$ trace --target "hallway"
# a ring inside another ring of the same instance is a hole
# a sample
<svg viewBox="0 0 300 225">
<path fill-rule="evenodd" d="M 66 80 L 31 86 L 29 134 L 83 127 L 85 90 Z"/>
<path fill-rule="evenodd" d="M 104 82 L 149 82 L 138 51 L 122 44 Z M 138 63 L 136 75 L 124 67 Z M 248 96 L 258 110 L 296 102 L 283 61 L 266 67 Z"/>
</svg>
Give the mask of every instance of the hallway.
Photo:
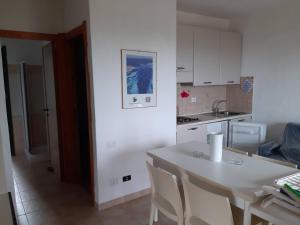
<svg viewBox="0 0 300 225">
<path fill-rule="evenodd" d="M 78 185 L 62 184 L 53 173 L 47 171 L 48 162 L 39 156 L 34 156 L 29 159 L 24 156 L 18 156 L 13 158 L 13 167 L 16 188 L 17 214 L 19 225 L 144 225 L 148 224 L 150 200 L 148 196 L 100 212 L 93 206 L 89 195 L 82 187 Z M 155 225 L 173 225 L 174 223 L 168 220 L 160 214 L 160 221 Z"/>
</svg>

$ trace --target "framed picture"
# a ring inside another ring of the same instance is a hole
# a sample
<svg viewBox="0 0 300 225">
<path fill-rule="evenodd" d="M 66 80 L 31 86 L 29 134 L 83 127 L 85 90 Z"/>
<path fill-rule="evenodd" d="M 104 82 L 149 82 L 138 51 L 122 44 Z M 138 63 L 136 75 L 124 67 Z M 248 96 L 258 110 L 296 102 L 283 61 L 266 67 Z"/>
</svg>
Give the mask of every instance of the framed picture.
<svg viewBox="0 0 300 225">
<path fill-rule="evenodd" d="M 153 52 L 138 51 L 128 50 L 122 50 L 122 77 L 123 99 L 123 108 L 127 109 L 131 108 L 146 107 L 155 107 L 157 104 L 157 53 Z"/>
</svg>

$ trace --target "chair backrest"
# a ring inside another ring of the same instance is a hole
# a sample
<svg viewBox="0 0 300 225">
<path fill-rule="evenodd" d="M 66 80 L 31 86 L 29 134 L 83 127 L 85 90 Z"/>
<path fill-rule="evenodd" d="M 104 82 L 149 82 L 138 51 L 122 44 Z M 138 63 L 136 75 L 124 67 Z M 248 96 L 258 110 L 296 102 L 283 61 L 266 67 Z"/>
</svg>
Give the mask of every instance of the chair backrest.
<svg viewBox="0 0 300 225">
<path fill-rule="evenodd" d="M 183 221 L 183 209 L 182 202 L 176 176 L 160 168 L 157 168 L 153 166 L 148 162 L 146 162 L 148 170 L 150 175 L 152 191 L 152 195 L 156 195 L 157 194 L 164 199 L 169 202 L 174 209 L 179 219 Z"/>
<path fill-rule="evenodd" d="M 193 184 L 185 178 L 182 179 L 184 190 L 186 209 L 186 225 L 191 225 L 190 221 L 196 218 L 208 224 L 215 225 L 234 225 L 234 223 L 230 204 L 228 198 L 206 191 Z"/>
<path fill-rule="evenodd" d="M 282 161 L 269 158 L 257 155 L 258 154 L 253 154 L 252 157 L 262 160 L 264 160 L 270 162 L 271 162 L 282 165 L 287 166 L 292 168 L 296 168 L 297 170 L 298 166 L 298 165 L 285 161 Z"/>
<path fill-rule="evenodd" d="M 249 153 L 248 152 L 237 149 L 232 148 L 228 147 L 224 148 L 229 151 L 230 151 L 240 154 L 244 155 L 249 156 Z"/>
</svg>

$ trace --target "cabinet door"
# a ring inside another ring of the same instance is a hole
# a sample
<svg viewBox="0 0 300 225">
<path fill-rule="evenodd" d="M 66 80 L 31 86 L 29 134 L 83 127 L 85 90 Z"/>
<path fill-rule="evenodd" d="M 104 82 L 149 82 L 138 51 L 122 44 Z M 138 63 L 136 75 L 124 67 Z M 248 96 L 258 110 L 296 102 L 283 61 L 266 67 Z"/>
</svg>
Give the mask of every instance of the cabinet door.
<svg viewBox="0 0 300 225">
<path fill-rule="evenodd" d="M 185 26 L 180 26 L 180 24 L 177 28 L 177 83 L 192 83 L 193 81 L 193 64 L 194 40 L 194 32 L 192 28 Z"/>
<path fill-rule="evenodd" d="M 194 36 L 194 86 L 212 85 L 216 85 L 220 83 L 220 53 L 219 55 L 220 49 L 220 33 L 219 31 L 204 29 L 196 29 Z"/>
<path fill-rule="evenodd" d="M 177 127 L 177 144 L 184 143 L 192 141 L 196 141 L 204 143 L 207 143 L 207 130 L 206 125 L 187 125 L 185 126 L 181 126 Z"/>
<path fill-rule="evenodd" d="M 221 83 L 224 84 L 239 84 L 240 82 L 241 70 L 241 54 L 242 42 L 241 35 L 237 33 L 231 32 L 221 32 L 221 44 L 220 61 Z"/>
</svg>

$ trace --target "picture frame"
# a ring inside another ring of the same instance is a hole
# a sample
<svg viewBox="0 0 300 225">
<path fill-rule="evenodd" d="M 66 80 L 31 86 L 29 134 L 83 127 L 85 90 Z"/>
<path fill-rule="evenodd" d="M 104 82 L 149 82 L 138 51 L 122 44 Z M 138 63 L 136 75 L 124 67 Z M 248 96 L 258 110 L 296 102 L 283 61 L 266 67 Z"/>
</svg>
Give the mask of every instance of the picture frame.
<svg viewBox="0 0 300 225">
<path fill-rule="evenodd" d="M 157 107 L 157 53 L 155 52 L 121 49 L 122 65 L 122 86 L 123 108 L 126 109 L 136 108 L 153 107 Z"/>
</svg>

